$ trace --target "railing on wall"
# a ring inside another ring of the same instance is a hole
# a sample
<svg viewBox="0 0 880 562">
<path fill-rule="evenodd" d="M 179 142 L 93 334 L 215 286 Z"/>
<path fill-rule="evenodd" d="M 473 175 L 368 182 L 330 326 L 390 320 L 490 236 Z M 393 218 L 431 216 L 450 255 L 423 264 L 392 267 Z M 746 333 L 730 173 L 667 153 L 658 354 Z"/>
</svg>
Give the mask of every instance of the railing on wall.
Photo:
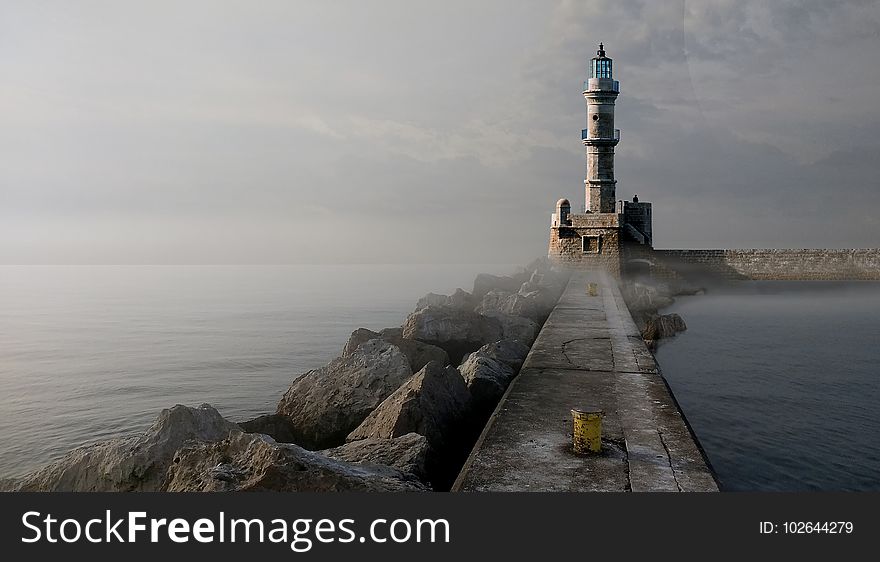
<svg viewBox="0 0 880 562">
<path fill-rule="evenodd" d="M 590 136 L 589 129 L 582 129 L 582 140 L 611 140 L 620 141 L 620 129 L 614 129 L 613 136 L 612 138 L 604 137 L 596 137 Z"/>
<path fill-rule="evenodd" d="M 602 88 L 600 85 L 600 80 L 606 82 L 603 85 L 607 86 L 609 81 L 611 82 L 610 86 L 610 90 L 619 93 L 620 91 L 619 81 L 613 80 L 593 78 L 583 82 L 583 91 L 597 91 L 608 90 L 608 88 Z"/>
</svg>

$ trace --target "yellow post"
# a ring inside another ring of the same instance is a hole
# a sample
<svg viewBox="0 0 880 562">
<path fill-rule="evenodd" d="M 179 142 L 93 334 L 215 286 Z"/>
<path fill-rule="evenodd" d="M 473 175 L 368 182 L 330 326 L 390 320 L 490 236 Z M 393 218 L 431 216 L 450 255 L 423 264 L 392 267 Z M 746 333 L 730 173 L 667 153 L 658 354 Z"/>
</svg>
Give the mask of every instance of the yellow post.
<svg viewBox="0 0 880 562">
<path fill-rule="evenodd" d="M 573 418 L 573 446 L 575 453 L 597 453 L 601 451 L 601 424 L 604 413 L 602 410 L 595 408 L 577 408 L 571 410 Z"/>
<path fill-rule="evenodd" d="M 598 294 L 598 284 L 596 283 L 592 282 L 588 283 L 588 294 L 591 296 L 597 296 Z"/>
</svg>

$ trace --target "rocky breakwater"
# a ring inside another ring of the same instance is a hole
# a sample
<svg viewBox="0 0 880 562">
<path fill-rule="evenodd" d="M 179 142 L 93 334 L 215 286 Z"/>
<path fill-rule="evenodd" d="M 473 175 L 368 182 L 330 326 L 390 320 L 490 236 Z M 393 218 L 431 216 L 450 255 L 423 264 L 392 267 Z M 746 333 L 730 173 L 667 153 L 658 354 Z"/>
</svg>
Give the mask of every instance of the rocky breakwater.
<svg viewBox="0 0 880 562">
<path fill-rule="evenodd" d="M 567 284 L 566 272 L 552 268 L 546 260 L 538 260 L 509 276 L 478 275 L 472 293 L 459 289 L 451 295 L 426 294 L 401 326 L 374 331 L 362 327 L 354 331 L 339 356 L 323 366 L 296 377 L 281 398 L 275 412 L 237 423 L 227 421 L 209 404 L 194 408 L 179 405 L 161 412 L 155 424 L 142 435 L 106 441 L 76 449 L 55 462 L 21 478 L 0 482 L 0 489 L 18 491 L 410 491 L 447 490 L 495 406 L 518 371 L 540 329 Z"/>
<path fill-rule="evenodd" d="M 670 338 L 687 329 L 686 323 L 679 314 L 673 313 L 662 314 L 660 310 L 674 303 L 674 297 L 678 296 L 699 294 L 705 292 L 704 288 L 695 286 L 680 280 L 661 282 L 648 279 L 626 280 L 622 283 L 621 292 L 633 318 L 641 333 L 643 338 L 651 351 L 655 350 L 660 340 Z"/>
<path fill-rule="evenodd" d="M 226 420 L 210 405 L 204 404 L 197 408 L 178 405 L 162 411 L 153 425 L 143 435 L 107 441 L 75 449 L 57 461 L 22 478 L 4 483 L 4 491 L 81 491 L 85 492 L 266 490 L 287 491 L 327 491 L 344 490 L 413 491 L 426 490 L 425 485 L 412 475 L 391 467 L 356 464 L 318 454 L 293 444 L 282 444 L 265 435 L 243 433 L 240 426 Z"/>
</svg>

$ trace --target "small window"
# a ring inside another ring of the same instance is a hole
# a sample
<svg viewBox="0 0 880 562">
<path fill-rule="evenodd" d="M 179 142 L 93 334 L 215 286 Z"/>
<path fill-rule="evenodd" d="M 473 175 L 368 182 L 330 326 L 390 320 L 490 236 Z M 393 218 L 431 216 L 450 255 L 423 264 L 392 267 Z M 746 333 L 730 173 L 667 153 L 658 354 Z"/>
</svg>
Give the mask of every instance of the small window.
<svg viewBox="0 0 880 562">
<path fill-rule="evenodd" d="M 594 253 L 598 254 L 600 251 L 600 236 L 597 235 L 593 236 L 582 236 L 582 245 L 583 253 Z"/>
<path fill-rule="evenodd" d="M 599 115 L 597 114 L 593 114 L 592 118 L 594 121 L 598 121 L 599 117 Z"/>
</svg>

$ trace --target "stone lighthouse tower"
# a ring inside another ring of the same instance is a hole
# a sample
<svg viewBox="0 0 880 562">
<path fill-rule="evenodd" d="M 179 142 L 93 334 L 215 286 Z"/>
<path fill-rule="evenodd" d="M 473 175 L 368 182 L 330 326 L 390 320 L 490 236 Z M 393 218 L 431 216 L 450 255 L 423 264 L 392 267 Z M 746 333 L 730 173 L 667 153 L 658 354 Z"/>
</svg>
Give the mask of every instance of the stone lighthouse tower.
<svg viewBox="0 0 880 562">
<path fill-rule="evenodd" d="M 587 169 L 585 182 L 586 196 L 586 210 L 592 213 L 615 213 L 616 203 L 614 168 L 614 149 L 619 141 L 619 130 L 614 128 L 615 101 L 619 94 L 619 82 L 613 79 L 613 61 L 605 55 L 604 45 L 600 43 L 597 55 L 591 61 L 589 78 L 584 84 L 584 95 L 587 106 L 587 126 L 582 131 L 582 140 L 586 150 Z"/>
<path fill-rule="evenodd" d="M 584 82 L 583 95 L 586 101 L 587 127 L 582 130 L 581 137 L 586 152 L 585 201 L 584 214 L 572 214 L 568 199 L 560 199 L 551 218 L 549 257 L 554 261 L 574 266 L 589 267 L 601 267 L 616 275 L 626 268 L 626 263 L 652 249 L 651 203 L 639 202 L 635 195 L 632 201 L 616 201 L 616 183 L 614 165 L 615 148 L 620 140 L 620 132 L 615 127 L 615 103 L 620 91 L 619 82 L 613 78 L 613 60 L 606 56 L 604 46 L 601 42 L 596 56 L 591 59 L 588 79 Z"/>
</svg>

